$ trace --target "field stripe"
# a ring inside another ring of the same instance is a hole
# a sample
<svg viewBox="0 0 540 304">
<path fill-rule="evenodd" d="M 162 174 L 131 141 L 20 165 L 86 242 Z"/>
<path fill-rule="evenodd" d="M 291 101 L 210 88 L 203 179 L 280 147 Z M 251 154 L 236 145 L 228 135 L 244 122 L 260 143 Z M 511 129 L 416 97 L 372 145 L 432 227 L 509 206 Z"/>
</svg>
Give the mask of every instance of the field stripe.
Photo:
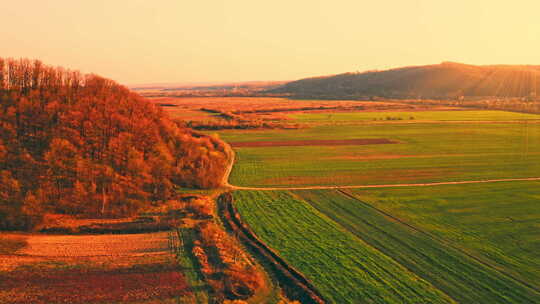
<svg viewBox="0 0 540 304">
<path fill-rule="evenodd" d="M 540 300 L 540 294 L 478 262 L 432 238 L 426 236 L 380 213 L 369 206 L 357 203 L 355 199 L 344 195 L 337 190 L 308 190 L 293 192 L 309 203 L 320 212 L 351 233 L 404 267 L 430 283 L 457 302 L 464 303 L 529 303 Z"/>
<path fill-rule="evenodd" d="M 414 273 L 423 279 L 429 282 L 437 289 L 444 294 L 457 303 L 459 303 L 458 299 L 454 298 L 451 294 L 442 289 L 433 282 L 415 271 L 389 254 L 374 244 L 368 239 L 364 237 L 350 225 L 341 221 L 335 216 L 329 213 L 323 209 L 316 203 L 312 200 L 300 194 L 300 197 L 307 202 L 316 209 L 322 214 L 327 217 L 338 225 L 342 227 L 353 234 L 363 242 L 370 247 L 393 260 L 397 263 L 401 265 L 405 268 L 412 273 Z M 360 221 L 376 230 L 380 233 L 383 233 L 394 239 L 398 242 L 400 241 L 394 237 L 395 236 L 390 235 L 384 230 L 371 223 L 368 222 L 362 219 L 357 219 Z M 332 207 L 334 209 L 338 209 L 342 212 L 348 212 L 339 206 L 334 204 Z M 403 245 L 408 246 L 404 242 Z"/>
<path fill-rule="evenodd" d="M 286 190 L 316 190 L 347 189 L 382 188 L 409 187 L 424 187 L 446 185 L 456 185 L 469 184 L 490 183 L 502 182 L 525 181 L 540 181 L 540 177 L 532 177 L 528 178 L 497 179 L 479 180 L 460 181 L 448 182 L 419 183 L 401 184 L 391 184 L 369 185 L 350 185 L 338 186 L 340 185 L 332 186 L 317 186 L 295 187 L 254 187 L 238 186 L 227 184 L 227 186 L 234 190 L 250 190 L 263 191 Z"/>
<path fill-rule="evenodd" d="M 489 268 L 508 277 L 509 278 L 539 293 L 540 293 L 540 289 L 500 269 L 478 257 L 450 243 L 445 240 L 435 236 L 424 230 L 418 228 L 378 208 L 372 205 L 361 200 L 357 197 L 343 190 L 339 189 L 338 191 L 344 195 L 348 197 L 357 201 L 367 207 L 371 208 L 387 217 L 420 233 L 426 236 L 439 242 L 444 245 L 449 247 L 459 252 Z"/>
<path fill-rule="evenodd" d="M 376 303 L 448 303 L 453 301 L 429 282 L 419 277 L 338 225 L 303 200 L 297 199 L 295 194 L 285 191 L 277 191 L 273 193 L 253 191 L 235 191 L 236 205 L 242 217 L 246 222 L 263 241 L 279 253 L 279 255 L 313 281 L 314 285 L 333 303 L 360 303 L 358 301 Z"/>
</svg>

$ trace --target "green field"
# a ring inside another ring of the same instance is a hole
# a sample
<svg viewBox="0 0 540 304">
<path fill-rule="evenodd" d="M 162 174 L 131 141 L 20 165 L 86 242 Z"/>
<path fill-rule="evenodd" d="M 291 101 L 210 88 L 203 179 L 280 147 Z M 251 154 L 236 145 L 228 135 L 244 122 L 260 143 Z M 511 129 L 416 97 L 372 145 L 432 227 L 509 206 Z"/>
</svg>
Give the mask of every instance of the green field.
<svg viewBox="0 0 540 304">
<path fill-rule="evenodd" d="M 540 182 L 506 182 L 502 183 L 467 185 L 452 185 L 421 188 L 408 188 L 362 191 L 358 190 L 346 190 L 373 206 L 421 229 L 425 230 L 438 239 L 443 239 L 473 255 L 480 257 L 497 268 L 519 279 L 530 283 L 540 290 Z"/>
<path fill-rule="evenodd" d="M 291 193 L 278 191 L 272 192 L 240 191 L 235 193 L 236 205 L 244 220 L 250 225 L 260 238 L 277 251 L 283 258 L 309 278 L 320 292 L 332 303 L 448 303 L 452 300 L 435 288 L 385 255 L 365 243 L 317 211 L 306 203 L 295 198 Z"/>
<path fill-rule="evenodd" d="M 540 213 L 537 205 L 540 193 L 538 181 L 479 185 L 454 185 L 425 188 L 418 194 L 418 188 L 391 190 L 348 190 L 344 193 L 334 190 L 270 191 L 235 191 L 236 205 L 243 218 L 266 243 L 277 251 L 294 267 L 303 272 L 332 303 L 357 303 L 368 298 L 376 303 L 400 303 L 400 297 L 414 303 L 458 302 L 463 303 L 532 303 L 540 301 L 539 282 L 540 245 L 537 233 Z M 436 295 L 436 299 L 407 298 L 411 295 L 401 294 L 405 287 L 424 296 Z M 507 217 L 514 220 L 499 224 Z M 362 200 L 354 199 L 347 194 L 355 195 Z M 386 282 L 379 286 L 378 281 Z"/>
<path fill-rule="evenodd" d="M 505 182 L 419 187 L 331 190 L 235 191 L 236 205 L 242 217 L 262 240 L 277 251 L 289 263 L 308 277 L 331 303 L 435 303 L 439 302 L 480 303 L 540 303 L 540 181 L 517 182 Z M 250 147 L 235 148 L 237 158 L 230 179 L 232 185 L 260 187 L 283 187 L 397 184 L 540 177 L 540 124 L 534 120 L 540 116 L 498 111 L 431 111 L 421 112 L 305 113 L 294 116 L 297 121 L 309 123 L 310 127 L 296 130 L 222 131 L 219 135 L 228 142 L 285 141 L 384 138 L 399 142 L 395 144 L 374 145 Z M 379 120 L 378 117 L 404 117 L 400 120 Z M 414 119 L 405 119 L 410 114 Z"/>
<path fill-rule="evenodd" d="M 328 123 L 341 122 L 362 121 L 385 120 L 414 120 L 443 121 L 505 121 L 528 120 L 540 120 L 540 116 L 535 114 L 517 113 L 490 110 L 480 111 L 465 110 L 465 111 L 457 110 L 459 111 L 433 111 L 395 112 L 391 111 L 373 112 L 348 112 L 326 113 L 311 113 L 293 114 L 289 116 L 299 122 L 309 122 Z"/>
<path fill-rule="evenodd" d="M 318 125 L 311 128 L 295 130 L 270 130 L 234 132 L 221 132 L 220 136 L 228 142 L 329 139 L 384 138 L 398 141 L 399 144 L 343 146 L 322 146 L 252 147 L 235 148 L 237 159 L 230 178 L 231 184 L 242 186 L 276 186 L 345 185 L 413 183 L 486 179 L 538 177 L 540 173 L 540 124 L 534 123 L 445 123 L 384 123 L 360 125 Z"/>
</svg>

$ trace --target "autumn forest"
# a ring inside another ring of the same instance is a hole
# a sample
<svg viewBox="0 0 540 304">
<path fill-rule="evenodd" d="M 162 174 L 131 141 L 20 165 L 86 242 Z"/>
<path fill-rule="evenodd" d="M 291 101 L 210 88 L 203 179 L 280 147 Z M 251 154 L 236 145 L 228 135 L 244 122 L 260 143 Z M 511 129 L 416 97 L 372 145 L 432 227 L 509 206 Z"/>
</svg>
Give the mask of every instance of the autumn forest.
<svg viewBox="0 0 540 304">
<path fill-rule="evenodd" d="M 218 186 L 222 180 L 231 157 L 228 146 L 216 137 L 197 133 L 172 120 L 158 107 L 113 81 L 96 75 L 85 75 L 79 72 L 45 65 L 41 61 L 0 59 L 0 229 L 30 229 L 39 223 L 46 213 L 67 214 L 82 217 L 116 217 L 133 215 L 146 206 L 166 200 L 174 194 L 175 187 L 208 188 Z"/>
</svg>

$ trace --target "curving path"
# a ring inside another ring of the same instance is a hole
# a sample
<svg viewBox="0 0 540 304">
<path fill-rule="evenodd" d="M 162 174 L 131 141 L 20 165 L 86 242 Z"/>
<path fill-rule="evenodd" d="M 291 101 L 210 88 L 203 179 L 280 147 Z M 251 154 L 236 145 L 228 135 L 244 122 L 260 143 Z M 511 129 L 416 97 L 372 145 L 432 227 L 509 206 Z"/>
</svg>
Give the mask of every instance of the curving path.
<svg viewBox="0 0 540 304">
<path fill-rule="evenodd" d="M 231 159 L 227 167 L 224 175 L 223 176 L 221 183 L 222 187 L 231 188 L 236 187 L 230 184 L 229 183 L 229 178 L 233 168 L 235 161 L 235 153 L 233 149 L 228 143 L 224 142 L 227 146 L 230 153 Z"/>
</svg>

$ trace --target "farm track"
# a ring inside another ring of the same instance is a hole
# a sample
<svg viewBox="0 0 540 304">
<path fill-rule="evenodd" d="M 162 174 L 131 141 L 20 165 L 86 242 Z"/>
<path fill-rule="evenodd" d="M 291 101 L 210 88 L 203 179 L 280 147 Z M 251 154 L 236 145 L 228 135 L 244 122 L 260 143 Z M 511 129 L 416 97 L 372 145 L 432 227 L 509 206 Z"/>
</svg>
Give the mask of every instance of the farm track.
<svg viewBox="0 0 540 304">
<path fill-rule="evenodd" d="M 540 293 L 540 289 L 510 274 L 486 261 L 470 253 L 463 249 L 448 242 L 443 239 L 439 238 L 428 232 L 410 224 L 370 204 L 363 201 L 357 197 L 341 189 L 336 190 L 345 196 L 354 200 L 372 209 L 386 217 L 390 218 L 400 224 L 405 226 L 434 240 L 465 255 L 466 256 L 491 269 L 535 291 Z M 540 178 L 536 178 L 535 180 L 539 180 Z"/>
<path fill-rule="evenodd" d="M 446 185 L 478 184 L 483 183 L 509 182 L 518 181 L 540 181 L 540 177 L 517 178 L 501 179 L 474 180 L 422 183 L 389 184 L 365 185 L 350 185 L 318 186 L 288 187 L 260 187 L 238 186 L 230 184 L 229 179 L 236 160 L 236 155 L 234 150 L 231 145 L 227 143 L 231 155 L 231 159 L 227 167 L 221 183 L 222 187 L 232 190 L 254 190 L 261 191 L 284 190 L 326 190 L 353 189 L 386 188 L 409 187 L 424 187 Z M 540 123 L 540 119 L 539 121 L 533 121 Z"/>
<path fill-rule="evenodd" d="M 235 162 L 236 156 L 234 151 L 231 146 L 227 143 L 226 144 L 228 147 L 229 152 L 230 150 L 231 159 L 226 169 L 226 171 L 224 175 L 223 176 L 221 183 L 222 187 L 230 188 L 234 188 L 235 186 L 230 185 L 229 182 L 229 178 L 233 168 Z"/>
<path fill-rule="evenodd" d="M 261 191 L 284 190 L 327 190 L 352 189 L 375 188 L 384 188 L 407 187 L 425 187 L 429 186 L 452 185 L 470 184 L 489 183 L 503 182 L 522 181 L 540 181 L 540 177 L 531 177 L 529 178 L 498 179 L 478 180 L 446 182 L 422 183 L 396 184 L 363 185 L 325 186 L 316 186 L 294 187 L 257 187 L 235 186 L 228 183 L 224 184 L 225 186 L 230 188 L 233 190 L 254 190 Z"/>
</svg>

